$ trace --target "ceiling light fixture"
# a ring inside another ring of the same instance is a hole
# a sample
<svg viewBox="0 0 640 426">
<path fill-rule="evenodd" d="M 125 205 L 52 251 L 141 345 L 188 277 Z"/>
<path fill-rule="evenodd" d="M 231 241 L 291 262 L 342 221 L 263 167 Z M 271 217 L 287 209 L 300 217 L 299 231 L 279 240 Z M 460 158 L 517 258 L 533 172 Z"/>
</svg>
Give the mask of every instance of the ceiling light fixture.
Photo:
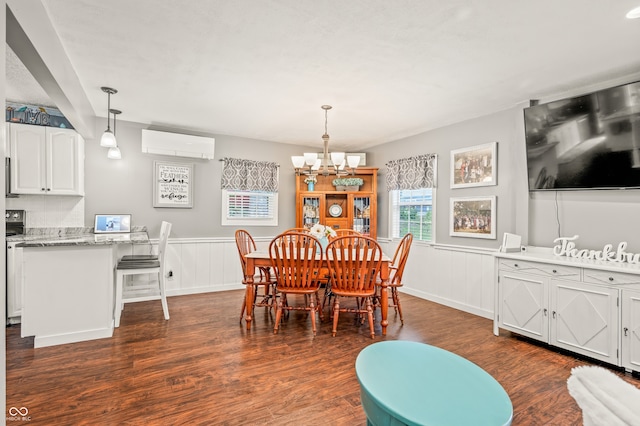
<svg viewBox="0 0 640 426">
<path fill-rule="evenodd" d="M 332 174 L 341 175 L 345 175 L 349 173 L 346 167 L 350 168 L 353 175 L 360 161 L 360 156 L 356 155 L 345 155 L 345 152 L 333 152 L 329 154 L 328 146 L 330 138 L 327 131 L 328 111 L 333 107 L 329 105 L 322 105 L 321 107 L 325 113 L 325 131 L 322 137 L 324 143 L 323 158 L 318 158 L 318 153 L 304 153 L 303 156 L 292 156 L 291 159 L 297 174 L 316 175 L 322 165 L 322 174 L 326 176 Z M 331 158 L 333 169 L 328 166 L 329 158 Z"/>
<path fill-rule="evenodd" d="M 102 91 L 108 94 L 108 106 L 107 123 L 108 127 L 103 134 L 100 141 L 100 146 L 105 147 L 111 148 L 117 146 L 115 135 L 110 128 L 110 118 L 109 120 L 110 114 L 110 96 L 117 93 L 117 90 L 112 88 L 106 87 L 101 87 Z"/>
<path fill-rule="evenodd" d="M 637 7 L 631 10 L 626 14 L 626 18 L 631 19 L 635 19 L 640 18 L 640 7 Z"/>
<path fill-rule="evenodd" d="M 107 158 L 109 159 L 120 160 L 122 157 L 121 152 L 117 145 L 117 144 L 114 146 L 110 147 L 107 154 Z M 113 114 L 114 116 L 114 128 L 113 130 L 114 140 L 115 142 L 116 126 L 116 117 L 117 115 L 122 113 L 122 111 L 115 109 L 109 109 L 109 113 Z"/>
</svg>

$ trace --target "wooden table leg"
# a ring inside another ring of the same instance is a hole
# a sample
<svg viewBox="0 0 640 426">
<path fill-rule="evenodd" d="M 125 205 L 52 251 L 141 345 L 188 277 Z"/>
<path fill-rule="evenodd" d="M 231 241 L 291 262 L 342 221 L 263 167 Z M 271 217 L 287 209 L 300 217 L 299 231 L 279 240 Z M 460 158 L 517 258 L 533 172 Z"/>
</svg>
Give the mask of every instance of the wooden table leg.
<svg viewBox="0 0 640 426">
<path fill-rule="evenodd" d="M 246 281 L 245 297 L 245 301 L 246 315 L 245 317 L 247 330 L 250 330 L 251 326 L 254 295 L 255 288 L 254 290 L 253 280 L 255 268 L 254 263 L 254 259 L 248 258 L 246 261 L 245 281 Z"/>
<path fill-rule="evenodd" d="M 383 262 L 381 270 L 381 277 L 382 283 L 380 291 L 381 316 L 382 336 L 386 335 L 386 331 L 388 324 L 388 290 L 387 286 L 389 275 L 389 265 L 387 262 Z"/>
</svg>

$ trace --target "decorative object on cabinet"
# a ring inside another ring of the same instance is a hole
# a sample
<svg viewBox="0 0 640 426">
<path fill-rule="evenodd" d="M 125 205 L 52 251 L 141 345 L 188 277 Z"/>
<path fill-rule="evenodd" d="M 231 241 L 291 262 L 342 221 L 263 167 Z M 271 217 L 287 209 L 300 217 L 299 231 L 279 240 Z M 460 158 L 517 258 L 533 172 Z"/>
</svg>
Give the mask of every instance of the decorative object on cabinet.
<svg viewBox="0 0 640 426">
<path fill-rule="evenodd" d="M 161 161 L 154 161 L 154 182 L 153 205 L 155 207 L 193 208 L 193 164 L 163 162 Z"/>
<path fill-rule="evenodd" d="M 10 102 L 6 102 L 6 122 L 19 123 L 63 128 L 74 129 L 74 128 L 64 115 L 56 108 L 45 106 L 41 106 Z"/>
<path fill-rule="evenodd" d="M 357 170 L 355 177 L 363 182 L 358 191 L 337 191 L 333 184 L 335 175 L 327 176 L 320 174 L 316 175 L 315 191 L 310 192 L 305 184 L 306 175 L 296 175 L 296 227 L 310 228 L 317 223 L 329 226 L 334 229 L 352 229 L 376 239 L 377 233 L 376 213 L 377 199 L 377 168 L 361 168 Z"/>
<path fill-rule="evenodd" d="M 335 186 L 337 191 L 358 191 L 360 186 L 362 186 L 364 182 L 361 178 L 337 178 L 332 181 L 333 186 Z"/>
<path fill-rule="evenodd" d="M 106 93 L 107 93 L 108 97 L 107 120 L 107 128 L 101 137 L 100 146 L 109 148 L 118 146 L 115 135 L 111 130 L 110 125 L 110 113 L 111 109 L 110 104 L 110 96 L 117 93 L 117 90 L 109 87 L 101 87 L 101 90 Z"/>
<path fill-rule="evenodd" d="M 306 153 L 302 156 L 292 156 L 291 159 L 297 174 L 314 175 L 322 168 L 322 175 L 327 176 L 331 174 L 340 175 L 354 174 L 360 162 L 360 155 L 346 155 L 345 152 L 333 152 L 329 153 L 328 146 L 330 137 L 327 130 L 327 112 L 333 107 L 329 105 L 322 105 L 321 107 L 325 113 L 325 131 L 322 137 L 324 145 L 324 149 L 322 158 L 318 158 L 318 153 Z M 329 168 L 329 158 L 334 169 Z M 346 169 L 348 167 L 350 171 Z"/>
<path fill-rule="evenodd" d="M 489 196 L 487 197 L 477 197 L 455 198 L 450 198 L 450 236 L 493 239 L 496 239 L 496 196 Z"/>
<path fill-rule="evenodd" d="M 308 175 L 304 180 L 304 182 L 305 184 L 306 182 L 308 191 L 313 191 L 315 186 L 315 184 L 317 181 L 317 179 L 315 175 Z"/>
<path fill-rule="evenodd" d="M 114 146 L 110 147 L 107 154 L 107 158 L 109 159 L 120 160 L 122 157 L 121 152 L 117 144 Z M 114 126 L 113 131 L 114 139 L 116 135 L 116 119 L 117 115 L 122 113 L 122 111 L 115 109 L 109 109 L 109 112 L 113 114 L 114 118 L 113 120 Z"/>
<path fill-rule="evenodd" d="M 497 184 L 497 169 L 496 165 L 497 153 L 497 141 L 491 143 L 464 148 L 451 151 L 451 158 L 450 169 L 451 175 L 450 180 L 451 188 L 458 188 L 482 186 L 489 186 Z"/>
</svg>

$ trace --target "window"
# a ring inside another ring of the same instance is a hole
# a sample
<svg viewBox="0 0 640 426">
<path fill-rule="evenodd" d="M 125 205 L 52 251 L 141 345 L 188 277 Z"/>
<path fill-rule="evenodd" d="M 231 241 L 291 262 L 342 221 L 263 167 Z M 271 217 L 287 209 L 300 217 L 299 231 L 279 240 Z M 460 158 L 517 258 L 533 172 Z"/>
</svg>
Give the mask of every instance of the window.
<svg viewBox="0 0 640 426">
<path fill-rule="evenodd" d="M 400 238 L 409 233 L 413 233 L 414 239 L 431 242 L 433 241 L 433 204 L 434 188 L 423 188 L 415 190 L 394 190 L 390 191 L 390 200 L 391 236 L 395 238 Z"/>
<path fill-rule="evenodd" d="M 222 190 L 222 226 L 229 226 L 245 225 L 254 226 L 278 226 L 278 194 L 274 192 L 252 191 L 242 191 Z"/>
</svg>

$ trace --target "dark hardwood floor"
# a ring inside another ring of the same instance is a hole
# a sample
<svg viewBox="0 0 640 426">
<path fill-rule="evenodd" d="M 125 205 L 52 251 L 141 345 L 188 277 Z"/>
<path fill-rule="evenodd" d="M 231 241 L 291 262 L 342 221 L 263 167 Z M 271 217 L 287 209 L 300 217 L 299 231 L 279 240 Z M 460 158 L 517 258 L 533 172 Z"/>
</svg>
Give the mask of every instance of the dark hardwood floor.
<svg viewBox="0 0 640 426">
<path fill-rule="evenodd" d="M 514 407 L 514 425 L 577 425 L 582 423 L 581 411 L 567 391 L 566 384 L 571 368 L 592 363 L 566 353 L 557 352 L 506 332 L 497 337 L 492 335 L 492 321 L 403 294 L 405 325 L 391 312 L 387 336 L 382 338 L 378 324 L 374 341 L 368 335 L 368 325 L 354 322 L 353 315 L 342 314 L 336 338 L 331 336 L 331 325 L 327 318 L 319 325 L 317 338 L 312 336 L 310 321 L 303 312 L 292 312 L 282 325 L 278 335 L 272 333 L 274 315 L 259 307 L 252 331 L 238 321 L 243 291 L 230 291 L 169 298 L 171 320 L 164 321 L 159 301 L 125 305 L 121 325 L 112 338 L 46 348 L 33 349 L 33 339 L 20 337 L 20 325 L 7 327 L 7 407 L 27 407 L 31 425 L 242 425 L 247 424 L 334 425 L 366 425 L 366 418 L 360 405 L 359 386 L 355 375 L 354 364 L 359 351 L 368 345 L 383 340 L 403 339 L 427 343 L 451 351 L 476 363 L 499 381 L 510 396 Z M 624 379 L 640 387 L 640 379 L 611 368 Z"/>
</svg>

